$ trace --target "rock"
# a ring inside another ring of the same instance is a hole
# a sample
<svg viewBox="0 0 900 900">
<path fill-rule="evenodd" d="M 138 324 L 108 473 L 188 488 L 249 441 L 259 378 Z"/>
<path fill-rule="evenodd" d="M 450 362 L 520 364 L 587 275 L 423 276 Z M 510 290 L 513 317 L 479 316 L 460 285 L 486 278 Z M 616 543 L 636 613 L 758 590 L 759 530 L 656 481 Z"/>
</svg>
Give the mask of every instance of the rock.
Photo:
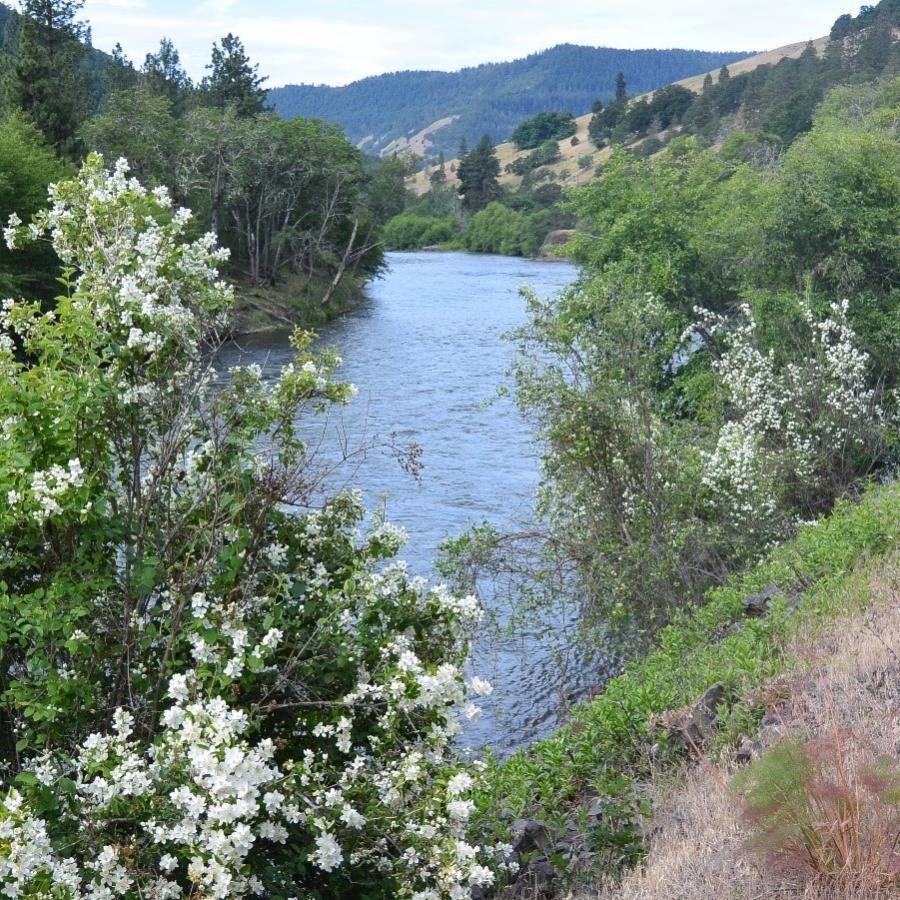
<svg viewBox="0 0 900 900">
<path fill-rule="evenodd" d="M 511 843 L 515 854 L 520 855 L 538 851 L 542 853 L 548 853 L 552 849 L 554 841 L 547 827 L 542 823 L 532 819 L 516 819 L 511 826 Z"/>
<path fill-rule="evenodd" d="M 516 880 L 512 897 L 516 900 L 548 900 L 554 896 L 554 885 L 559 873 L 546 857 L 541 856 L 533 860 L 525 867 Z"/>
<path fill-rule="evenodd" d="M 737 749 L 735 753 L 735 762 L 741 765 L 745 765 L 761 753 L 762 747 L 761 743 L 757 740 L 749 737 L 744 737 Z"/>
<path fill-rule="evenodd" d="M 779 594 L 779 589 L 774 585 L 770 585 L 762 592 L 755 594 L 750 594 L 745 598 L 743 603 L 745 615 L 750 618 L 760 618 L 764 616 L 768 613 L 771 600 Z"/>
<path fill-rule="evenodd" d="M 666 716 L 664 722 L 669 745 L 686 749 L 694 747 L 704 742 L 715 729 L 718 707 L 727 702 L 726 690 L 722 684 L 715 683 L 694 704 Z"/>
</svg>

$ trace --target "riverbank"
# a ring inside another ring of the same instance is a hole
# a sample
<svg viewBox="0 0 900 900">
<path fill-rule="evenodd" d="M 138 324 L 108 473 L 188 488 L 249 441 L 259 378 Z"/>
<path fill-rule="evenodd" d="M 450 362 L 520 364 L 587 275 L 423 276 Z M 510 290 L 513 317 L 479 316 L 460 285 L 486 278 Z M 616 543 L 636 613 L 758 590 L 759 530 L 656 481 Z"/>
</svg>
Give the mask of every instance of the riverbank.
<svg viewBox="0 0 900 900">
<path fill-rule="evenodd" d="M 347 274 L 325 303 L 321 302 L 329 290 L 330 279 L 322 278 L 306 279 L 293 274 L 274 286 L 255 287 L 239 282 L 234 286 L 238 301 L 235 334 L 250 334 L 295 327 L 316 328 L 326 324 L 356 307 L 363 299 L 368 281 Z"/>
<path fill-rule="evenodd" d="M 873 601 L 872 580 L 885 566 L 900 542 L 900 485 L 873 487 L 859 504 L 841 503 L 827 520 L 803 528 L 796 539 L 777 549 L 769 560 L 710 593 L 706 604 L 662 631 L 657 649 L 611 682 L 601 696 L 574 709 L 571 721 L 552 737 L 489 767 L 488 788 L 479 799 L 480 828 L 502 835 L 508 827 L 497 820 L 521 820 L 512 828 L 515 847 L 528 851 L 518 888 L 544 886 L 532 896 L 556 896 L 565 884 L 597 884 L 611 873 L 636 866 L 645 856 L 647 837 L 656 831 L 654 802 L 660 796 L 659 785 L 675 776 L 698 750 L 713 757 L 742 748 L 771 711 L 772 690 L 797 661 L 791 650 L 800 635 L 810 636 L 840 617 L 867 609 Z M 672 894 L 631 894 L 652 899 Z"/>
</svg>

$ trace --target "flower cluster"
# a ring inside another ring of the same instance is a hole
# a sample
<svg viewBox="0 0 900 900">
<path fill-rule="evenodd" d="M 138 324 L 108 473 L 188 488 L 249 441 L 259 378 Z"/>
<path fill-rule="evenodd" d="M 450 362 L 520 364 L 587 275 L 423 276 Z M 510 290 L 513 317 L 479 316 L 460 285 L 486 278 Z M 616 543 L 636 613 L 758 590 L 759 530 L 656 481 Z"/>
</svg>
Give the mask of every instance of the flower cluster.
<svg viewBox="0 0 900 900">
<path fill-rule="evenodd" d="M 827 483 L 857 476 L 850 459 L 855 454 L 863 455 L 885 425 L 885 413 L 868 381 L 868 355 L 858 348 L 856 335 L 848 321 L 849 303 L 831 304 L 827 315 L 818 317 L 806 299 L 800 309 L 805 332 L 795 338 L 799 352 L 784 360 L 772 348 L 761 350 L 757 324 L 749 306 L 743 305 L 737 321 L 733 323 L 700 308 L 698 329 L 708 334 L 725 332 L 726 351 L 713 363 L 725 393 L 728 415 L 720 431 L 715 449 L 707 455 L 703 483 L 727 511 L 735 526 L 752 518 L 772 520 L 779 510 L 777 491 L 787 486 L 796 493 L 800 487 L 814 495 Z"/>
</svg>

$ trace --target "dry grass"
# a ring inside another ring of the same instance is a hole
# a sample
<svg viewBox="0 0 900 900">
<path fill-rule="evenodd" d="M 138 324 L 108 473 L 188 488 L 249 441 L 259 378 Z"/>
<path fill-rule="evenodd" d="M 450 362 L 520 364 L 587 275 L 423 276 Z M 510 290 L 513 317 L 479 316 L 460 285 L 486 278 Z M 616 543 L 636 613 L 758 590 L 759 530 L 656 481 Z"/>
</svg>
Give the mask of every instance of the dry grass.
<svg viewBox="0 0 900 900">
<path fill-rule="evenodd" d="M 748 835 L 729 785 L 737 767 L 726 760 L 694 766 L 676 780 L 670 775 L 648 786 L 656 809 L 648 859 L 642 869 L 627 875 L 622 883 L 578 895 L 579 900 L 755 900 L 778 897 L 788 900 L 879 900 L 900 897 L 900 887 L 859 880 L 811 879 L 798 868 L 780 873 L 748 850 Z M 894 559 L 860 578 L 859 585 L 870 592 L 874 601 L 867 612 L 819 631 L 809 631 L 790 648 L 794 663 L 790 695 L 774 710 L 760 739 L 769 746 L 787 732 L 806 740 L 827 737 L 838 728 L 872 756 L 900 757 L 900 562 Z"/>
<path fill-rule="evenodd" d="M 549 167 L 559 183 L 568 186 L 583 184 L 591 179 L 598 164 L 609 157 L 611 151 L 607 148 L 598 151 L 589 141 L 588 130 L 591 113 L 576 118 L 578 145 L 572 146 L 570 137 L 558 143 L 562 159 Z M 732 75 L 746 73 L 762 65 L 773 64 L 785 58 L 798 58 L 806 48 L 806 41 L 788 45 L 735 62 L 728 67 Z M 521 181 L 521 177 L 504 172 L 506 165 L 518 158 L 526 156 L 531 151 L 518 151 L 511 142 L 499 144 L 496 148 L 501 167 L 500 182 L 515 189 Z M 407 186 L 419 196 L 431 189 L 429 178 L 434 169 L 428 167 L 411 178 Z M 414 137 L 415 145 L 406 148 L 421 154 L 427 149 L 426 135 L 432 133 L 449 120 L 445 119 L 428 126 Z M 682 80 L 676 83 L 696 92 L 701 92 L 706 73 Z M 450 168 L 455 168 L 457 160 L 447 161 L 448 184 L 456 184 L 457 180 Z M 812 42 L 821 55 L 829 40 L 825 36 Z M 579 167 L 578 160 L 587 155 L 591 156 L 591 166 Z M 719 75 L 717 70 L 710 73 L 716 81 Z M 405 149 L 398 144 L 395 149 Z M 649 98 L 650 94 L 642 95 Z"/>
</svg>

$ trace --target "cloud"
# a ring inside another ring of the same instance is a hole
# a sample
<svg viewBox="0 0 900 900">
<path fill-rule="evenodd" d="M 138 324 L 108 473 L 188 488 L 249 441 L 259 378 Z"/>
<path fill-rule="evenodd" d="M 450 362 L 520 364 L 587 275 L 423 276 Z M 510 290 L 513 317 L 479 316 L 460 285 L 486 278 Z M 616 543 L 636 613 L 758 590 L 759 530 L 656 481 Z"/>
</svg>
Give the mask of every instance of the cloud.
<svg viewBox="0 0 900 900">
<path fill-rule="evenodd" d="M 92 24 L 95 45 L 107 50 L 120 41 L 130 56 L 139 62 L 165 35 L 174 41 L 191 76 L 202 77 L 212 43 L 231 31 L 239 36 L 271 85 L 298 82 L 342 84 L 371 74 L 414 68 L 451 70 L 484 62 L 512 59 L 564 42 L 621 47 L 689 47 L 701 49 L 765 49 L 824 34 L 846 5 L 846 0 L 759 0 L 751 5 L 742 0 L 723 0 L 711 6 L 707 0 L 682 0 L 676 16 L 666 0 L 633 0 L 626 6 L 606 0 L 570 0 L 561 16 L 543 0 L 495 0 L 491 4 L 469 0 L 443 0 L 439 5 L 412 0 L 193 0 L 89 0 L 84 12 Z"/>
</svg>

